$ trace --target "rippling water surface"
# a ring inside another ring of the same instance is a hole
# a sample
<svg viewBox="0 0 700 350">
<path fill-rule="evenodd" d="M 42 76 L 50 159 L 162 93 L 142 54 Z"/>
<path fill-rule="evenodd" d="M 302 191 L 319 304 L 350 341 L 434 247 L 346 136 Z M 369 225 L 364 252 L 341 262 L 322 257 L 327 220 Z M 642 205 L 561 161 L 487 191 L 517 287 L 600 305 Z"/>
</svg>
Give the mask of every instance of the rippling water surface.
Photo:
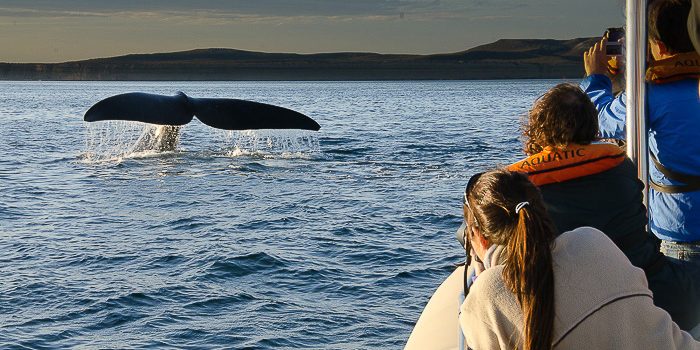
<svg viewBox="0 0 700 350">
<path fill-rule="evenodd" d="M 401 349 L 428 298 L 462 256 L 453 234 L 461 219 L 461 191 L 471 173 L 519 158 L 519 121 L 535 98 L 558 81 L 466 81 L 462 82 L 154 82 L 0 82 L 0 348 L 142 348 L 146 347 L 283 349 L 288 348 L 351 349 Z M 323 125 L 320 133 L 294 131 L 226 132 L 210 128 L 196 121 L 184 127 L 176 152 L 134 152 L 128 147 L 151 126 L 128 122 L 83 123 L 82 114 L 95 102 L 111 95 L 133 91 L 172 94 L 179 89 L 194 97 L 232 97 L 282 105 L 307 114 Z"/>
</svg>

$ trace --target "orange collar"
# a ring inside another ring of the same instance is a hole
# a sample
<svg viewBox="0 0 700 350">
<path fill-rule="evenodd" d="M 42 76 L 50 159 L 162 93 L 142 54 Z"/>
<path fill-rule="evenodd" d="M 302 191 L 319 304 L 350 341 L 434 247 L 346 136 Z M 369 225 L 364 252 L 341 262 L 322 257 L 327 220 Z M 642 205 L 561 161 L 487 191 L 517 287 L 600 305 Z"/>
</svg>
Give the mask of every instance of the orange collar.
<svg viewBox="0 0 700 350">
<path fill-rule="evenodd" d="M 530 156 L 507 167 L 508 170 L 526 173 L 531 181 L 537 186 L 566 181 L 606 171 L 622 163 L 625 158 L 625 151 L 613 144 L 602 143 L 583 145 L 572 144 L 561 147 L 547 147 L 541 152 Z"/>
<path fill-rule="evenodd" d="M 671 57 L 661 60 L 652 62 L 646 72 L 646 81 L 654 83 L 663 83 L 692 78 L 700 78 L 700 55 L 695 52 L 675 54 Z"/>
</svg>

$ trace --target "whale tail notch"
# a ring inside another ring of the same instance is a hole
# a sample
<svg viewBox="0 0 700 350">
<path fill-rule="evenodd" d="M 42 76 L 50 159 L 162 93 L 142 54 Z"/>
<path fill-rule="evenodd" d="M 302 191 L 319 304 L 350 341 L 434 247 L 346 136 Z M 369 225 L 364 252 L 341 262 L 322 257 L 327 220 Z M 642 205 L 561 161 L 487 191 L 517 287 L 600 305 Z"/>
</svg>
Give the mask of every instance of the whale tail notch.
<svg viewBox="0 0 700 350">
<path fill-rule="evenodd" d="M 113 96 L 100 101 L 91 107 L 84 115 L 84 121 L 91 122 L 109 120 L 121 120 L 136 121 L 161 125 L 184 125 L 190 122 L 195 115 L 202 123 L 215 128 L 229 130 L 274 129 L 298 129 L 318 131 L 321 127 L 316 121 L 301 113 L 279 106 L 244 100 L 217 98 L 191 98 L 180 92 L 174 96 L 167 96 L 136 92 L 132 92 Z"/>
</svg>

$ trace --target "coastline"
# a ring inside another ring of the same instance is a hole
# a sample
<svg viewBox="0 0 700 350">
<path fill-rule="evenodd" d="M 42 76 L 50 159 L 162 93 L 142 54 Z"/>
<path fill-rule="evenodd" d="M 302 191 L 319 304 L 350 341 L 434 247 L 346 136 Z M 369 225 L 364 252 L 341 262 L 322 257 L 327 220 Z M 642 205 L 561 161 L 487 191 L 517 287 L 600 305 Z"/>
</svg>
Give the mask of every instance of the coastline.
<svg viewBox="0 0 700 350">
<path fill-rule="evenodd" d="M 138 54 L 60 63 L 0 63 L 0 80 L 11 81 L 294 81 L 459 80 L 538 79 L 564 79 L 579 78 L 584 74 L 580 56 L 593 38 L 579 38 L 568 40 L 536 39 L 504 39 L 461 52 L 429 55 L 408 55 L 365 53 L 332 53 L 310 54 L 267 53 L 215 48 L 168 53 Z"/>
</svg>

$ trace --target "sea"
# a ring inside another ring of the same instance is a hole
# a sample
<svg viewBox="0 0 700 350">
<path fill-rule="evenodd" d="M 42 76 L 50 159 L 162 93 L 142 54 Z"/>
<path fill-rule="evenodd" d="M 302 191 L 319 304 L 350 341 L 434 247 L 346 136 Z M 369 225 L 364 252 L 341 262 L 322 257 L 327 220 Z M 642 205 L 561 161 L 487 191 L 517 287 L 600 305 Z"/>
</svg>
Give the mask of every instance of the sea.
<svg viewBox="0 0 700 350">
<path fill-rule="evenodd" d="M 110 348 L 237 349 L 401 349 L 431 294 L 465 257 L 454 235 L 461 222 L 461 200 L 464 187 L 471 174 L 506 164 L 522 157 L 521 122 L 536 98 L 561 80 L 505 80 L 497 81 L 299 82 L 0 82 L 0 349 Z M 312 117 L 322 126 L 319 132 L 294 130 L 223 131 L 209 127 L 196 120 L 182 128 L 177 150 L 163 152 L 135 147 L 155 126 L 125 121 L 83 122 L 83 115 L 94 103 L 113 95 L 135 91 L 171 95 L 181 90 L 190 96 L 245 99 L 288 107 Z"/>
</svg>

